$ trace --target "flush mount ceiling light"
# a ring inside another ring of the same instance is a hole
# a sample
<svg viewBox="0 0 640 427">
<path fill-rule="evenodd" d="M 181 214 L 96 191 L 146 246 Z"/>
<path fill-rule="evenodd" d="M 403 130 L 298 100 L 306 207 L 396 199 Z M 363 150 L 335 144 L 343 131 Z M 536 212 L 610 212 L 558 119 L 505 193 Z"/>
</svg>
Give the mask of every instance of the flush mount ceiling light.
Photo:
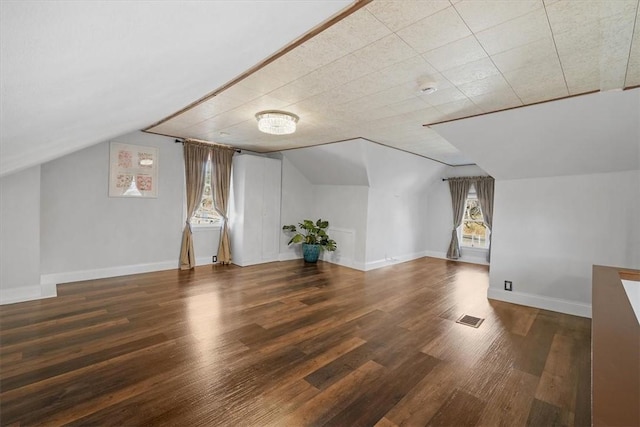
<svg viewBox="0 0 640 427">
<path fill-rule="evenodd" d="M 419 92 L 422 94 L 429 94 L 433 93 L 438 90 L 437 89 L 437 83 L 433 81 L 426 81 L 419 84 Z"/>
<path fill-rule="evenodd" d="M 256 114 L 256 118 L 258 122 L 258 126 L 259 130 L 265 133 L 277 135 L 282 135 L 294 133 L 296 129 L 296 124 L 300 117 L 290 113 L 282 111 L 271 110 L 269 111 L 263 111 Z"/>
</svg>

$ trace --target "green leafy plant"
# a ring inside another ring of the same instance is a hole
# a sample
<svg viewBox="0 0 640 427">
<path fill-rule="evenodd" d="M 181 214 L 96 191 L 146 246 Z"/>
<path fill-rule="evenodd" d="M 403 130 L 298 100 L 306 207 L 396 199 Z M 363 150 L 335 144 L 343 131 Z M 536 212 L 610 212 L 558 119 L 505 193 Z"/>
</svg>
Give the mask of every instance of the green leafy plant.
<svg viewBox="0 0 640 427">
<path fill-rule="evenodd" d="M 288 243 L 289 245 L 293 243 L 302 243 L 320 245 L 321 249 L 329 251 L 335 251 L 337 247 L 335 241 L 329 238 L 326 230 L 329 226 L 329 222 L 319 219 L 315 222 L 306 219 L 297 226 L 293 225 L 287 225 L 283 226 L 283 231 L 293 233 L 295 233 Z M 297 230 L 299 226 L 300 231 Z"/>
</svg>

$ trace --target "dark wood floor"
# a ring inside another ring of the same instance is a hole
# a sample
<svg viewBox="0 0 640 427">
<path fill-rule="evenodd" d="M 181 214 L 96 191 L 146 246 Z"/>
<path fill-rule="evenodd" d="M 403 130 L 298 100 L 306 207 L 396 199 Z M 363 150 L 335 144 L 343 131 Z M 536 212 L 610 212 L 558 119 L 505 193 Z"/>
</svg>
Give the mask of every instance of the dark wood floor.
<svg viewBox="0 0 640 427">
<path fill-rule="evenodd" d="M 485 267 L 425 258 L 365 273 L 326 263 L 316 265 L 293 261 L 241 268 L 233 266 L 200 267 L 190 272 L 170 271 L 60 285 L 57 298 L 0 307 L 1 362 L 0 367 L 0 419 L 2 425 L 60 425 L 293 426 L 316 425 L 356 426 L 431 425 L 536 426 L 590 425 L 590 320 L 485 299 L 489 273 Z M 454 323 L 463 313 L 487 319 L 478 329 Z"/>
</svg>

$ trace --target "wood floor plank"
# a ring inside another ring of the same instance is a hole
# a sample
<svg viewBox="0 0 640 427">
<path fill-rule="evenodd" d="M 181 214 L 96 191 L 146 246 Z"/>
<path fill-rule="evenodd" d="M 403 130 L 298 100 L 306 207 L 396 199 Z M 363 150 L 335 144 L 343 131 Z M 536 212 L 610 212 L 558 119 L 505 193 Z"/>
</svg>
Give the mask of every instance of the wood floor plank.
<svg viewBox="0 0 640 427">
<path fill-rule="evenodd" d="M 365 390 L 377 383 L 387 369 L 372 361 L 367 362 L 333 384 L 314 398 L 280 420 L 272 424 L 273 427 L 284 425 L 298 425 L 302 426 L 313 425 L 323 425 L 350 404 Z"/>
<path fill-rule="evenodd" d="M 430 372 L 392 408 L 387 413 L 384 417 L 399 426 L 407 426 L 426 425 L 430 419 L 434 416 L 446 401 L 461 379 L 470 372 L 466 369 L 458 369 L 450 362 L 442 361 Z"/>
<path fill-rule="evenodd" d="M 573 348 L 573 342 L 571 338 L 555 333 L 551 346 L 535 395 L 536 399 L 546 402 L 558 407 L 573 411 L 577 381 L 575 377 L 578 374 L 574 368 L 575 364 L 571 362 L 571 355 Z"/>
<path fill-rule="evenodd" d="M 419 352 L 395 369 L 386 371 L 383 378 L 371 387 L 364 390 L 359 397 L 329 420 L 325 425 L 330 426 L 366 426 L 375 424 L 380 419 L 394 406 L 441 361 Z"/>
<path fill-rule="evenodd" d="M 0 306 L 0 425 L 203 426 L 307 426 L 526 425 L 588 425 L 590 421 L 590 320 L 486 299 L 488 267 L 424 258 L 364 273 L 329 263 L 307 264 L 297 260 L 244 267 L 214 265 L 187 271 L 172 270 L 58 285 L 58 298 Z M 463 314 L 486 318 L 478 329 L 454 323 Z"/>
<path fill-rule="evenodd" d="M 534 399 L 527 422 L 527 426 L 532 427 L 547 426 L 549 427 L 564 426 L 570 425 L 569 420 L 569 414 L 560 408 L 537 399 Z"/>
<path fill-rule="evenodd" d="M 487 403 L 477 424 L 479 426 L 484 426 L 488 427 L 501 426 L 507 427 L 514 426 L 523 426 L 527 424 L 528 414 L 533 402 L 536 389 L 539 381 L 537 377 L 515 369 L 510 369 L 495 389 L 491 397 L 487 397 Z"/>
<path fill-rule="evenodd" d="M 459 390 L 455 390 L 439 410 L 428 423 L 427 426 L 465 426 L 476 425 L 484 408 L 485 404 L 482 400 L 464 392 Z"/>
</svg>

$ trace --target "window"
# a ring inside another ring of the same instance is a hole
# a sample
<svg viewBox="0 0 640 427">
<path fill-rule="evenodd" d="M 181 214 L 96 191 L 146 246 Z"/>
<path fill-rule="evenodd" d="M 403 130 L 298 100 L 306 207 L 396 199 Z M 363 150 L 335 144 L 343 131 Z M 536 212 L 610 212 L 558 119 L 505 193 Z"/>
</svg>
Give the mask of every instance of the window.
<svg viewBox="0 0 640 427">
<path fill-rule="evenodd" d="M 207 162 L 206 170 L 205 181 L 202 199 L 191 220 L 191 225 L 200 225 L 202 226 L 219 224 L 221 218 L 217 211 L 215 210 L 213 200 L 213 193 L 211 181 L 211 175 L 212 163 L 210 158 Z"/>
<path fill-rule="evenodd" d="M 475 187 L 472 186 L 467 197 L 465 211 L 462 224 L 459 230 L 460 236 L 461 247 L 474 248 L 488 248 L 489 244 L 489 231 L 484 223 L 484 219 L 481 207 L 475 191 Z"/>
</svg>

